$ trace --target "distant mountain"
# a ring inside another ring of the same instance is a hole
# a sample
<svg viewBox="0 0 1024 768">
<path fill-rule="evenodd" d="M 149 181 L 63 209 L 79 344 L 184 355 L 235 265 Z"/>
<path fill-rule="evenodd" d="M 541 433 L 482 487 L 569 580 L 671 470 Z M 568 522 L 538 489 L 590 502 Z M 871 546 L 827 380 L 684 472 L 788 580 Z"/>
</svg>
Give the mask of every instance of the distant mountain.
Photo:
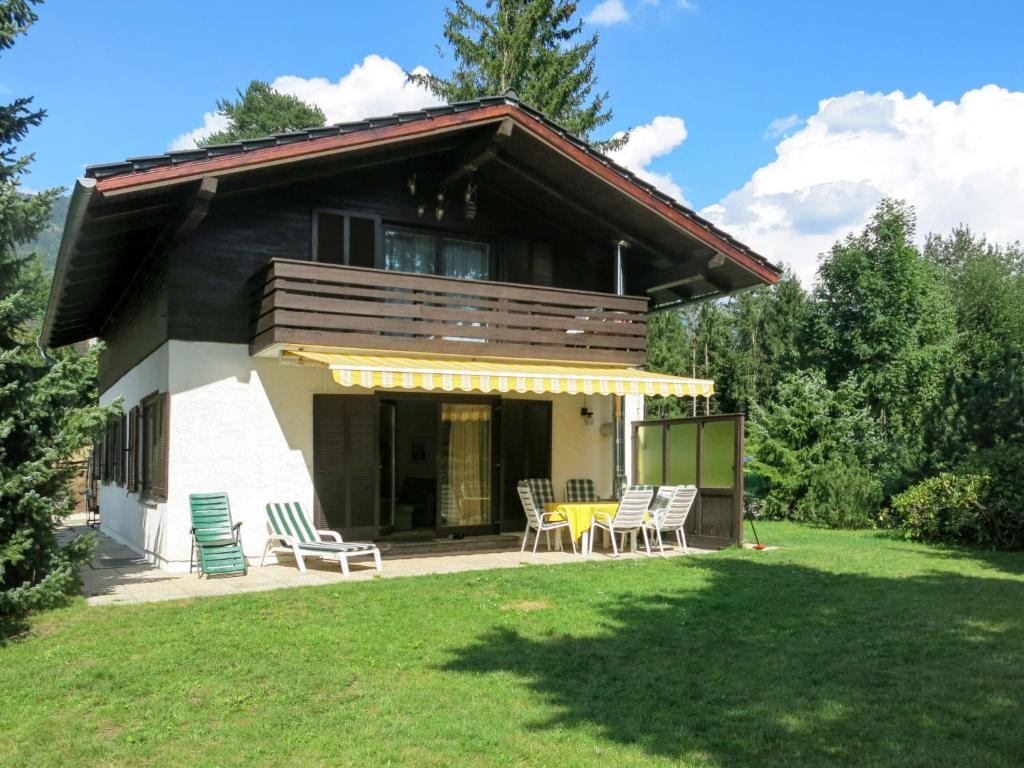
<svg viewBox="0 0 1024 768">
<path fill-rule="evenodd" d="M 70 196 L 60 196 L 55 202 L 49 220 L 35 241 L 20 246 L 16 251 L 20 254 L 27 254 L 36 250 L 46 271 L 52 272 L 55 266 L 69 204 Z"/>
</svg>

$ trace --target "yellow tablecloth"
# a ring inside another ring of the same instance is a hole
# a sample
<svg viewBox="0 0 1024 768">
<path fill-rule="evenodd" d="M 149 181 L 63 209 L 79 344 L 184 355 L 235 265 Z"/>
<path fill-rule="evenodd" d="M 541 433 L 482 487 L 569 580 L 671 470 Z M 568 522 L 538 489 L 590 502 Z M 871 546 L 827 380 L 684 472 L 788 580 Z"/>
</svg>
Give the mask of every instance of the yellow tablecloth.
<svg viewBox="0 0 1024 768">
<path fill-rule="evenodd" d="M 586 531 L 590 529 L 595 513 L 606 513 L 614 517 L 618 509 L 618 502 L 597 502 L 593 503 L 550 503 L 544 505 L 545 512 L 552 512 L 562 515 L 569 520 L 573 538 L 577 539 Z"/>
</svg>

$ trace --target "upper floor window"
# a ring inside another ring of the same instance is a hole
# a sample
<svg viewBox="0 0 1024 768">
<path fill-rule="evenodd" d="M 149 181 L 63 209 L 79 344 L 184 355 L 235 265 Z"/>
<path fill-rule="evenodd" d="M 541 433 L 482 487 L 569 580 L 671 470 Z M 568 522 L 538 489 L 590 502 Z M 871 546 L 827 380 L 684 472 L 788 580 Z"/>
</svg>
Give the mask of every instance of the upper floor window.
<svg viewBox="0 0 1024 768">
<path fill-rule="evenodd" d="M 392 227 L 384 227 L 384 269 L 477 280 L 490 280 L 492 275 L 491 254 L 488 244 L 480 241 L 444 236 Z"/>
<path fill-rule="evenodd" d="M 319 210 L 314 212 L 314 259 L 319 262 L 348 265 L 372 268 L 376 266 L 376 244 L 379 221 L 376 217 L 343 211 L 327 210 Z"/>
</svg>

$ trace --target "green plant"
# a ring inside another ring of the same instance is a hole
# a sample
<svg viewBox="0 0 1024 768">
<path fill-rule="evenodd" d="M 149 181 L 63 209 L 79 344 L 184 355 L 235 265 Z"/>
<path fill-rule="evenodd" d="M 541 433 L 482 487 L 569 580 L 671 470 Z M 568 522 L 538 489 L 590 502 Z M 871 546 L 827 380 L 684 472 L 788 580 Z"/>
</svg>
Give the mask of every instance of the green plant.
<svg viewBox="0 0 1024 768">
<path fill-rule="evenodd" d="M 811 475 L 806 494 L 796 507 L 794 519 L 840 529 L 869 528 L 882 501 L 882 486 L 877 477 L 866 468 L 855 461 L 836 458 L 821 466 Z"/>
<path fill-rule="evenodd" d="M 902 531 L 906 538 L 924 541 L 971 541 L 985 510 L 983 499 L 991 478 L 984 474 L 965 474 L 941 473 L 919 482 L 893 498 L 890 509 L 884 517 L 882 522 Z"/>
<path fill-rule="evenodd" d="M 978 521 L 973 533 L 974 541 L 983 545 L 1007 549 L 1024 549 L 1024 445 L 1005 445 L 999 448 L 978 453 L 963 466 L 976 472 L 982 472 L 990 479 L 985 489 L 983 502 L 985 511 Z"/>
</svg>

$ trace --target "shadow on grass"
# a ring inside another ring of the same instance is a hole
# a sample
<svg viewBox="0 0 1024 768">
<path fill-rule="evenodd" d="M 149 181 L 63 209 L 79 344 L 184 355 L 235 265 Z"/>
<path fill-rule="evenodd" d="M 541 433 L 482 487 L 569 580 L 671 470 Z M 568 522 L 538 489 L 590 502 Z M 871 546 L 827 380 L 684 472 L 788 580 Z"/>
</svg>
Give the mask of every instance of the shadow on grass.
<svg viewBox="0 0 1024 768">
<path fill-rule="evenodd" d="M 666 591 L 652 599 L 621 593 L 596 609 L 602 618 L 589 634 L 535 637 L 507 628 L 496 628 L 456 654 L 446 669 L 467 673 L 513 672 L 552 709 L 551 719 L 531 724 L 538 729 L 591 725 L 610 741 L 635 746 L 650 755 L 718 765 L 1018 766 L 1024 763 L 1024 583 L 1003 579 L 969 578 L 953 574 L 897 579 L 831 573 L 800 566 L 725 559 L 706 563 L 675 563 L 678 568 L 695 568 L 707 579 L 702 587 Z"/>
</svg>

